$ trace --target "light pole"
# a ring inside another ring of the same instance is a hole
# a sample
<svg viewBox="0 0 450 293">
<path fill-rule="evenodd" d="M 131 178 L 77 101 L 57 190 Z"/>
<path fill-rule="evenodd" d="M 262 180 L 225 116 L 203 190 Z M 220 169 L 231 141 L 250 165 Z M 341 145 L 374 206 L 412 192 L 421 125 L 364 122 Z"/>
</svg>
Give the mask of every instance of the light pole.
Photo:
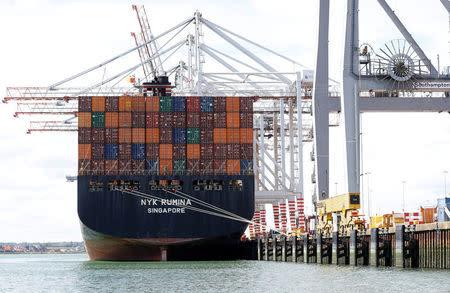
<svg viewBox="0 0 450 293">
<path fill-rule="evenodd" d="M 335 194 L 338 195 L 338 189 L 337 188 L 338 182 L 333 183 L 335 184 Z"/>
<path fill-rule="evenodd" d="M 367 175 L 367 210 L 369 218 L 369 220 L 371 215 L 370 200 L 370 176 L 368 176 L 372 173 L 370 172 L 365 172 L 364 175 Z"/>
<path fill-rule="evenodd" d="M 445 170 L 443 171 L 444 175 L 444 199 L 447 195 L 446 186 L 446 180 L 448 172 L 449 171 Z"/>
<path fill-rule="evenodd" d="M 406 181 L 404 180 L 402 181 L 403 187 L 403 192 L 402 201 L 403 211 L 405 211 L 405 185 Z"/>
</svg>

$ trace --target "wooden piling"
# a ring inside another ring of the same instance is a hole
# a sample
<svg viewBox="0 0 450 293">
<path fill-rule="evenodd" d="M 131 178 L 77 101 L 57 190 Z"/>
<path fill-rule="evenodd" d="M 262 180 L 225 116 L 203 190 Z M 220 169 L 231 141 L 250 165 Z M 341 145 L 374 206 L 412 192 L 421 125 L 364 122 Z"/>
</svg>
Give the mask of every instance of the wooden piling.
<svg viewBox="0 0 450 293">
<path fill-rule="evenodd" d="M 378 266 L 379 245 L 378 229 L 379 228 L 372 228 L 370 232 L 370 254 L 369 259 L 370 257 L 369 264 L 372 266 Z"/>
</svg>

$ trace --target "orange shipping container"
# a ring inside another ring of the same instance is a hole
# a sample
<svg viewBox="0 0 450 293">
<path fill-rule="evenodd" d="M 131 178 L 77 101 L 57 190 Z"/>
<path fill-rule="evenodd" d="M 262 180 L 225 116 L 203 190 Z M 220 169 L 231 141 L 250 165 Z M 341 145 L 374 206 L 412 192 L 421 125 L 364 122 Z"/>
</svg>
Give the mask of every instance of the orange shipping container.
<svg viewBox="0 0 450 293">
<path fill-rule="evenodd" d="M 118 120 L 119 118 L 118 124 L 119 122 L 119 127 L 131 127 L 132 125 L 132 116 L 130 112 L 119 112 Z"/>
<path fill-rule="evenodd" d="M 146 106 L 145 97 L 139 96 L 135 96 L 133 97 L 132 98 L 132 111 L 135 112 L 145 112 L 146 108 Z"/>
<path fill-rule="evenodd" d="M 232 175 L 239 174 L 240 172 L 240 160 L 227 160 L 227 173 L 228 175 Z"/>
<path fill-rule="evenodd" d="M 160 149 L 160 158 L 163 159 L 172 159 L 173 153 L 173 151 L 172 144 L 161 144 L 159 145 Z"/>
<path fill-rule="evenodd" d="M 95 96 L 96 97 L 92 97 L 92 111 L 95 112 L 104 112 L 105 110 L 105 97 L 101 97 Z"/>
<path fill-rule="evenodd" d="M 131 143 L 131 128 L 119 128 L 119 143 Z"/>
<path fill-rule="evenodd" d="M 187 144 L 187 158 L 190 159 L 200 159 L 200 144 Z"/>
<path fill-rule="evenodd" d="M 79 112 L 78 115 L 78 126 L 81 127 L 91 127 L 91 113 L 89 112 Z"/>
<path fill-rule="evenodd" d="M 146 112 L 159 112 L 159 97 L 150 96 L 152 97 L 146 97 Z"/>
<path fill-rule="evenodd" d="M 131 97 L 129 96 L 123 96 L 119 97 L 119 111 L 127 112 L 131 111 L 132 103 Z"/>
<path fill-rule="evenodd" d="M 145 128 L 132 128 L 132 143 L 141 144 L 141 143 L 145 143 Z"/>
<path fill-rule="evenodd" d="M 173 170 L 172 169 L 172 160 L 162 159 L 160 161 L 160 175 L 171 175 Z"/>
<path fill-rule="evenodd" d="M 239 112 L 228 112 L 227 115 L 227 127 L 230 128 L 238 128 L 240 125 L 240 121 Z"/>
<path fill-rule="evenodd" d="M 227 128 L 226 133 L 226 142 L 229 143 L 239 143 L 240 141 L 240 137 L 239 128 Z"/>
<path fill-rule="evenodd" d="M 253 129 L 251 128 L 240 128 L 240 143 L 253 143 Z"/>
<path fill-rule="evenodd" d="M 79 160 L 91 159 L 91 144 L 79 144 L 78 147 L 78 156 Z"/>
<path fill-rule="evenodd" d="M 159 128 L 146 128 L 146 143 L 159 143 Z"/>
<path fill-rule="evenodd" d="M 227 129 L 225 128 L 214 128 L 214 137 L 213 139 L 214 143 L 226 143 L 227 141 L 226 142 Z"/>
<path fill-rule="evenodd" d="M 117 128 L 118 126 L 118 120 L 119 114 L 116 112 L 106 112 L 105 115 L 105 127 L 108 128 Z"/>
<path fill-rule="evenodd" d="M 227 97 L 227 101 L 226 108 L 227 112 L 239 112 L 239 97 Z"/>
</svg>

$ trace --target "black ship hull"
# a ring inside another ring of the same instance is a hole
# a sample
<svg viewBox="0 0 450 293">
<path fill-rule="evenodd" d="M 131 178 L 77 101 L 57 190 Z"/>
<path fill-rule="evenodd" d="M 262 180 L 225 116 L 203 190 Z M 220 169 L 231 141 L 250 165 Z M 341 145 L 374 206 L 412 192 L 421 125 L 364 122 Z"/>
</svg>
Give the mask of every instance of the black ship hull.
<svg viewBox="0 0 450 293">
<path fill-rule="evenodd" d="M 166 191 L 175 189 L 208 203 L 250 220 L 254 212 L 254 176 L 215 175 L 211 176 L 144 176 L 140 175 L 124 176 L 91 175 L 78 177 L 78 212 L 81 223 L 82 231 L 89 257 L 94 260 L 186 260 L 231 259 L 238 258 L 239 241 L 248 224 L 243 222 L 191 210 L 187 207 L 205 208 L 193 201 L 189 201 Z M 123 189 L 133 189 L 161 199 L 160 201 L 128 194 Z"/>
</svg>

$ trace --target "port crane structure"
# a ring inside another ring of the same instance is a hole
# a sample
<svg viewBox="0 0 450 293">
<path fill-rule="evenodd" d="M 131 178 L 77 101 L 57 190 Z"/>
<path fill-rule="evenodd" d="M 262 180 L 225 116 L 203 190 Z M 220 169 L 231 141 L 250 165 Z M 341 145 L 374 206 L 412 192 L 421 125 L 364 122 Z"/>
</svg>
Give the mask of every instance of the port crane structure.
<svg viewBox="0 0 450 293">
<path fill-rule="evenodd" d="M 311 195 L 314 201 L 329 198 L 329 127 L 339 125 L 339 116 L 342 112 L 345 131 L 347 171 L 346 193 L 360 194 L 360 128 L 359 121 L 361 112 L 410 111 L 450 111 L 449 97 L 450 81 L 447 76 L 440 75 L 398 18 L 384 0 L 377 0 L 406 40 L 392 41 L 376 52 L 368 44 L 359 44 L 358 0 L 347 0 L 346 26 L 343 75 L 339 83 L 328 76 L 328 58 L 329 0 L 321 0 L 319 8 L 319 23 L 316 65 L 314 71 L 291 59 L 208 20 L 198 10 L 194 15 L 155 37 L 151 31 L 145 7 L 132 5 L 132 9 L 137 15 L 140 32 L 131 34 L 135 46 L 124 52 L 90 68 L 46 87 L 8 87 L 4 102 L 17 101 L 17 110 L 13 116 L 34 115 L 49 115 L 66 118 L 47 121 L 31 121 L 28 133 L 36 131 L 77 131 L 77 100 L 79 96 L 138 94 L 142 91 L 142 83 L 164 73 L 173 79 L 172 95 L 189 96 L 211 95 L 220 96 L 245 96 L 255 98 L 254 111 L 254 163 L 257 209 L 254 219 L 264 222 L 266 204 L 272 204 L 276 229 L 295 229 L 297 217 L 301 228 L 305 228 L 304 207 L 304 184 L 307 172 L 304 168 L 303 144 L 313 143 L 311 158 L 314 162 L 314 171 L 310 175 L 315 187 Z M 138 63 L 94 84 L 82 87 L 70 86 L 75 80 L 98 70 L 131 53 L 139 55 Z M 287 71 L 274 66 L 249 48 L 255 48 L 298 69 Z M 205 41 L 205 28 L 238 53 L 233 55 Z M 134 83 L 126 83 L 125 79 L 132 76 Z M 441 0 L 448 10 L 448 1 Z M 330 121 L 330 113 L 337 121 Z"/>
</svg>

